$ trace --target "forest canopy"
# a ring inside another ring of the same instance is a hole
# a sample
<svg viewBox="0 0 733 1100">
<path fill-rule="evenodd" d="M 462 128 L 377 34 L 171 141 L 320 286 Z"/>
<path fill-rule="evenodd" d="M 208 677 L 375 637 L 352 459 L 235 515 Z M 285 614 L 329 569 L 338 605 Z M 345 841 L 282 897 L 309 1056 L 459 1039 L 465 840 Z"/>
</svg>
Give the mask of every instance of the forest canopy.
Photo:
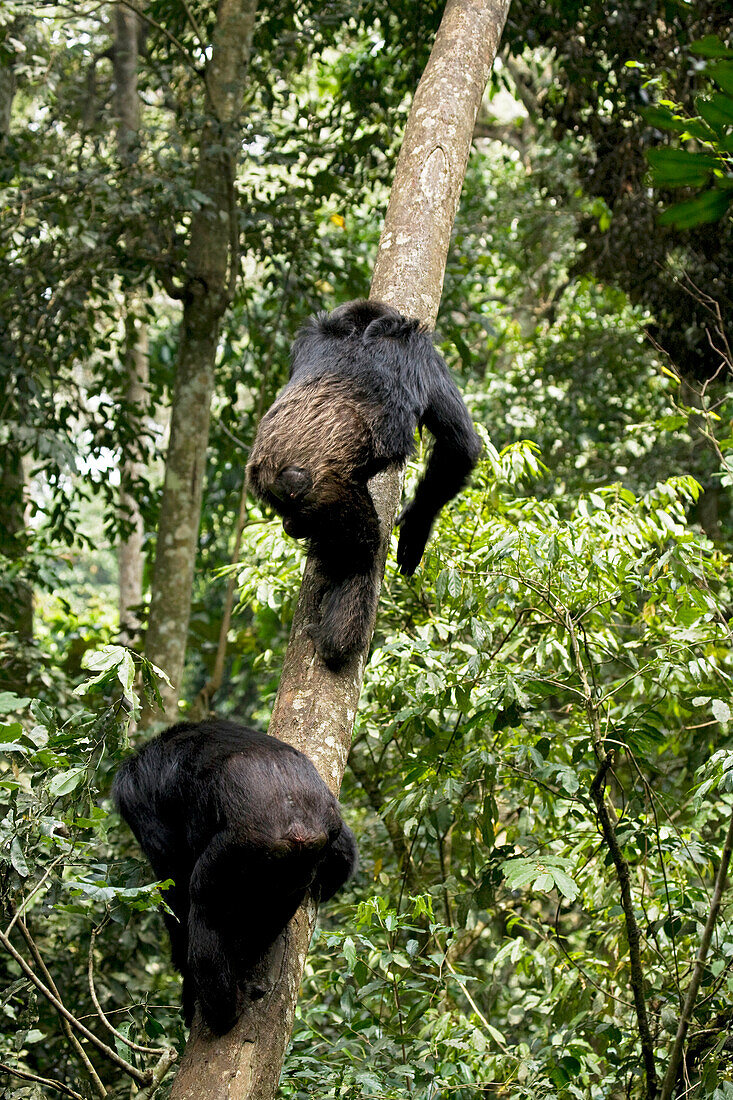
<svg viewBox="0 0 733 1100">
<path fill-rule="evenodd" d="M 361 870 L 318 918 L 277 1095 L 380 1099 L 733 1097 L 733 938 L 727 870 L 733 844 L 731 585 L 733 454 L 733 42 L 725 4 L 527 0 L 511 6 L 476 122 L 448 255 L 434 339 L 465 399 L 484 449 L 469 485 L 442 512 L 415 576 L 400 575 L 392 542 L 339 802 L 359 842 Z M 0 1098 L 169 1096 L 187 1035 L 161 914 L 169 884 L 157 882 L 109 797 L 116 767 L 167 720 L 215 715 L 268 729 L 280 681 L 307 551 L 246 488 L 245 467 L 259 422 L 288 378 L 290 344 L 309 315 L 367 296 L 411 104 L 447 5 L 436 0 L 208 3 L 204 0 L 43 3 L 7 0 L 0 12 L 0 905 Z M 404 500 L 409 500 L 432 443 L 425 430 L 406 469 Z"/>
</svg>

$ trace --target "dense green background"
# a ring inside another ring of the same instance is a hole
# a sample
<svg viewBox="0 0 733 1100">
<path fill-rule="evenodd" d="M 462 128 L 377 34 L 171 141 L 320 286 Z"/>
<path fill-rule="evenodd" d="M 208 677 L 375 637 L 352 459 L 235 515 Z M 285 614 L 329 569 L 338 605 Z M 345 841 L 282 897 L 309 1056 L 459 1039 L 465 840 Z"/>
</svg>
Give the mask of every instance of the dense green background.
<svg viewBox="0 0 733 1100">
<path fill-rule="evenodd" d="M 659 1077 L 666 1067 L 733 805 L 731 726 L 731 356 L 724 323 L 732 302 L 733 53 L 727 49 L 725 4 L 525 2 L 511 10 L 501 57 L 481 113 L 448 263 L 438 334 L 486 445 L 473 485 L 445 511 L 418 575 L 405 581 L 390 558 L 342 802 L 361 844 L 361 873 L 320 919 L 281 1087 L 283 1098 L 645 1097 L 617 867 L 601 834 L 591 786 L 601 752 L 615 752 L 606 786 L 640 931 L 644 992 Z M 143 1047 L 184 1043 L 178 995 L 150 873 L 108 801 L 111 771 L 127 749 L 134 662 L 117 644 L 116 543 L 127 533 L 117 485 L 123 456 L 141 463 L 131 490 L 144 515 L 149 585 L 180 313 L 162 287 L 179 269 L 191 214 L 201 200 L 192 180 L 203 99 L 202 67 L 214 6 L 180 0 L 152 0 L 139 78 L 142 113 L 137 155 L 123 158 L 113 139 L 110 8 L 6 3 L 0 18 L 0 126 L 0 435 L 4 531 L 0 543 L 0 741 L 0 890 L 5 928 L 24 905 L 29 938 L 14 921 L 9 942 L 41 971 L 40 955 L 66 1006 L 106 1040 L 86 984 L 91 934 L 97 995 L 118 1030 Z M 366 293 L 403 124 L 443 6 L 437 3 L 274 3 L 261 11 L 249 79 L 238 187 L 241 275 L 222 327 L 183 700 L 190 705 L 212 670 L 246 455 L 258 418 L 287 376 L 287 346 L 308 313 Z M 215 711 L 266 726 L 279 676 L 303 553 L 251 502 L 236 570 L 239 599 Z M 52 1010 L 6 953 L 1 955 L 0 1062 L 89 1096 L 89 1076 Z M 733 933 L 723 908 L 693 1016 L 679 1096 L 733 1098 Z M 144 414 L 124 401 L 124 314 L 132 295 L 150 336 L 150 409 Z M 111 1097 L 130 1096 L 130 1079 L 87 1046 Z M 49 1097 L 54 1086 L 1 1077 L 2 1097 Z M 115 1040 L 119 1054 L 142 1068 L 156 1060 Z"/>
</svg>

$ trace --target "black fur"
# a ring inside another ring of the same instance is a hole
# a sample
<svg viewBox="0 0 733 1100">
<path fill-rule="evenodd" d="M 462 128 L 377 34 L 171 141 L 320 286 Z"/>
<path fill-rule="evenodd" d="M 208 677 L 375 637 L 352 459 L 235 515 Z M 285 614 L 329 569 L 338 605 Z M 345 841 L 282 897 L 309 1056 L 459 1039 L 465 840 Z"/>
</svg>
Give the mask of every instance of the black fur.
<svg viewBox="0 0 733 1100">
<path fill-rule="evenodd" d="M 311 631 L 321 657 L 333 668 L 366 646 L 377 600 L 376 558 L 380 544 L 379 522 L 366 482 L 381 470 L 403 463 L 412 452 L 416 427 L 426 426 L 436 440 L 413 500 L 402 511 L 397 558 L 401 571 L 410 576 L 419 564 L 436 515 L 465 483 L 480 454 L 480 443 L 460 394 L 430 336 L 420 325 L 380 302 L 354 301 L 310 320 L 297 336 L 292 349 L 291 379 L 261 422 L 247 469 L 252 491 L 282 515 L 286 532 L 297 538 L 308 538 L 324 581 L 320 621 Z"/>
<path fill-rule="evenodd" d="M 165 915 L 174 964 L 183 976 L 183 1015 L 190 1025 L 196 1000 L 207 1025 L 219 1035 L 234 1026 L 245 1002 L 264 995 L 271 948 L 311 889 L 322 902 L 333 896 L 354 873 L 358 858 L 354 835 L 341 819 L 338 803 L 306 756 L 285 743 L 253 729 L 223 720 L 176 724 L 143 747 L 120 767 L 113 787 L 113 797 L 160 880 L 173 879 L 175 884 L 164 896 L 175 916 Z"/>
</svg>

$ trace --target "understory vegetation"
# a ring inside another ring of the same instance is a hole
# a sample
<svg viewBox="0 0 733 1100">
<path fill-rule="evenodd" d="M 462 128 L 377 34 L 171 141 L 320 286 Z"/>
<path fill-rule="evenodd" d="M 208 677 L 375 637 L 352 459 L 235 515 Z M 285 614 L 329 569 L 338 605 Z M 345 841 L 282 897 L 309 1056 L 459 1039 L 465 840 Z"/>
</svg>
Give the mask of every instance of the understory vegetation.
<svg viewBox="0 0 733 1100">
<path fill-rule="evenodd" d="M 733 845 L 732 591 L 733 359 L 731 344 L 733 52 L 718 4 L 674 8 L 648 0 L 620 6 L 529 2 L 513 9 L 478 123 L 449 257 L 436 336 L 485 444 L 472 484 L 444 510 L 416 576 L 403 578 L 390 555 L 340 804 L 360 846 L 360 873 L 319 918 L 279 1092 L 287 1100 L 419 1100 L 733 1098 L 733 926 L 726 870 Z M 129 146 L 116 134 L 113 5 L 8 3 L 0 14 L 0 797 L 0 1098 L 167 1096 L 171 1056 L 186 1040 L 160 909 L 166 897 L 109 800 L 113 769 L 144 736 L 145 705 L 167 682 L 145 640 L 183 312 L 177 299 L 192 222 L 209 200 L 197 185 L 196 157 L 206 99 L 202 76 L 216 5 L 150 0 L 138 65 L 138 126 Z M 365 295 L 408 107 L 443 9 L 439 3 L 267 4 L 255 28 L 236 178 L 236 283 L 218 322 L 217 356 L 180 714 L 213 713 L 268 728 L 305 556 L 278 521 L 243 494 L 244 467 L 258 421 L 287 377 L 289 344 L 308 314 Z M 120 633 L 118 555 L 139 530 L 139 594 Z M 408 496 L 429 439 L 425 435 L 405 476 Z"/>
</svg>

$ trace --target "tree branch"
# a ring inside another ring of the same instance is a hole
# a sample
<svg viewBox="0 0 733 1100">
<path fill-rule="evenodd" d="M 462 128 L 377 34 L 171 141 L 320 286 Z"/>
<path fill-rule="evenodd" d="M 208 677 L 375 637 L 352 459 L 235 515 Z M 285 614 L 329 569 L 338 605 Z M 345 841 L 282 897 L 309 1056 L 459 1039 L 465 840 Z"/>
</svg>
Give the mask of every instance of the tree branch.
<svg viewBox="0 0 733 1100">
<path fill-rule="evenodd" d="M 389 836 L 400 870 L 400 874 L 404 875 L 405 885 L 409 894 L 415 894 L 419 891 L 418 878 L 411 851 L 411 847 L 398 821 L 390 811 L 384 811 L 378 783 L 376 783 L 367 768 L 365 768 L 353 753 L 349 761 L 350 770 L 366 794 L 372 808 L 382 822 Z"/>
<path fill-rule="evenodd" d="M 669 1062 L 662 1086 L 660 1100 L 671 1100 L 680 1064 L 684 1044 L 705 968 L 706 961 L 714 929 L 719 915 L 723 892 L 733 850 L 733 816 L 732 814 L 721 855 L 721 859 L 715 881 L 711 905 L 704 928 L 692 976 L 685 999 Z"/>
<path fill-rule="evenodd" d="M 584 703 L 599 767 L 590 787 L 590 794 L 596 808 L 596 815 L 613 861 L 620 888 L 629 949 L 630 977 L 646 1079 L 647 1099 L 654 1100 L 658 1090 L 652 1038 L 647 1015 L 640 950 L 640 935 L 631 895 L 629 867 L 618 842 L 614 821 L 605 800 L 605 780 L 614 760 L 614 751 L 606 752 L 600 721 L 599 710 L 583 659 L 578 638 L 570 612 L 566 610 L 564 620 L 570 639 L 576 667 L 582 686 Z"/>
<path fill-rule="evenodd" d="M 66 1007 L 45 983 L 41 981 L 23 957 L 19 954 L 5 935 L 0 931 L 0 944 L 17 964 L 25 975 L 60 1015 L 62 1015 L 74 1029 L 102 1052 L 107 1058 L 121 1069 L 139 1084 L 146 1085 L 150 1082 L 151 1074 L 142 1072 L 124 1060 L 112 1049 L 81 1023 Z"/>
<path fill-rule="evenodd" d="M 94 948 L 96 937 L 102 928 L 94 928 L 91 933 L 88 957 L 88 983 L 92 1001 L 100 1021 L 115 1038 L 132 1050 L 139 1053 L 154 1055 L 161 1057 L 170 1052 L 169 1048 L 152 1048 L 137 1044 L 115 1028 L 108 1019 L 102 1008 L 97 996 L 94 980 Z"/>
<path fill-rule="evenodd" d="M 60 1082 L 39 1076 L 28 1071 L 23 1070 L 10 1066 L 5 1063 L 0 1062 L 0 1069 L 22 1080 L 26 1080 L 42 1084 L 76 1100 L 84 1100 L 84 1097 L 68 1086 Z"/>
<path fill-rule="evenodd" d="M 67 1040 L 75 1051 L 82 1062 L 91 1080 L 95 1091 L 99 1097 L 103 1098 L 107 1096 L 107 1090 L 99 1077 L 95 1068 L 79 1040 L 73 1032 L 69 1023 L 59 1012 L 60 1023 Z M 48 970 L 38 948 L 22 918 L 16 917 L 19 929 L 27 944 L 33 958 L 52 992 L 60 1001 L 61 999 L 59 991 L 51 974 Z"/>
<path fill-rule="evenodd" d="M 644 981 L 640 950 L 640 933 L 634 910 L 631 892 L 629 867 L 618 842 L 616 831 L 605 802 L 605 779 L 615 757 L 612 751 L 605 755 L 590 786 L 590 793 L 596 807 L 596 813 L 605 840 L 613 861 L 621 893 L 621 902 L 624 914 L 629 952 L 630 977 L 646 1079 L 646 1089 L 648 1100 L 655 1100 L 658 1089 L 652 1039 L 646 1008 L 643 985 Z"/>
</svg>

